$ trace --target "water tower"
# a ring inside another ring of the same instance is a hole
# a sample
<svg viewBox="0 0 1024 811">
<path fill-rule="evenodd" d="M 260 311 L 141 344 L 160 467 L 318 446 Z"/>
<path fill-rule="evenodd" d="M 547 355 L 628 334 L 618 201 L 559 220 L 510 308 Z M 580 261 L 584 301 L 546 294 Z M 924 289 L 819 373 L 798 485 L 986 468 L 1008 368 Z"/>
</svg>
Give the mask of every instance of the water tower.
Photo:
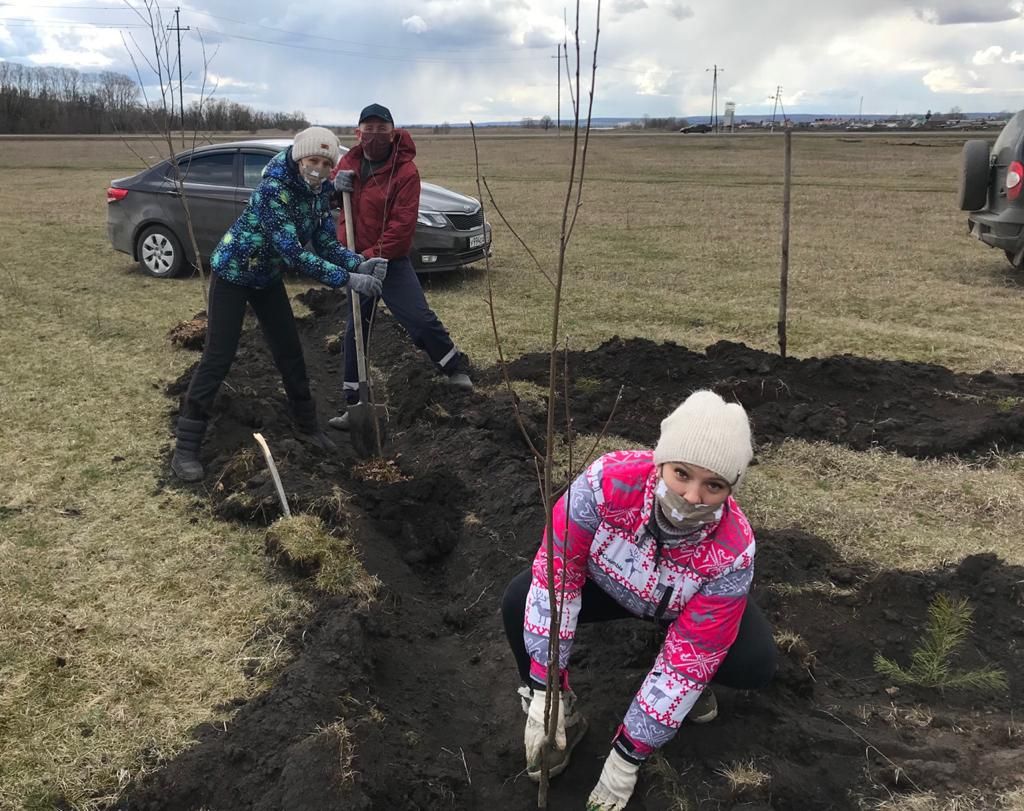
<svg viewBox="0 0 1024 811">
<path fill-rule="evenodd" d="M 728 128 L 729 132 L 734 132 L 734 124 L 736 104 L 732 101 L 727 101 L 725 105 L 723 124 L 723 129 Z"/>
</svg>

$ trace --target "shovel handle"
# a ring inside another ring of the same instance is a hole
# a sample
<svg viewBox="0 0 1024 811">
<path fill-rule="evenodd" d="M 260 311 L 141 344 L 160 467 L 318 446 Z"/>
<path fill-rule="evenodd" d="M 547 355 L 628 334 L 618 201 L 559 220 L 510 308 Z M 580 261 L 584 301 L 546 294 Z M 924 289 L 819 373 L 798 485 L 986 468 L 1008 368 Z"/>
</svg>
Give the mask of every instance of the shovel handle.
<svg viewBox="0 0 1024 811">
<path fill-rule="evenodd" d="M 368 402 L 368 379 L 363 338 L 360 295 L 350 288 L 349 293 L 355 337 L 357 368 L 359 384 L 360 402 Z M 351 193 L 345 190 L 342 194 L 343 210 L 345 220 L 346 240 L 347 246 L 351 251 L 355 251 L 354 225 L 352 211 Z"/>
</svg>

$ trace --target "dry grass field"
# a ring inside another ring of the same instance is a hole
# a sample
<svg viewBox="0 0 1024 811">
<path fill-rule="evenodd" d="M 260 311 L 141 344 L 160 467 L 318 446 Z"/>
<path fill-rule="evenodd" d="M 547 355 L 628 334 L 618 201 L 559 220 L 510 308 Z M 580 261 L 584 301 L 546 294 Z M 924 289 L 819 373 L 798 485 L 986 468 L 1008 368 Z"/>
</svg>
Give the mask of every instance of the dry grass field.
<svg viewBox="0 0 1024 811">
<path fill-rule="evenodd" d="M 212 518 L 205 503 L 165 487 L 170 403 L 163 389 L 196 359 L 169 346 L 166 330 L 204 307 L 199 279 L 149 280 L 106 240 L 104 191 L 109 180 L 141 169 L 138 157 L 117 140 L 4 140 L 0 150 L 0 809 L 48 809 L 62 796 L 76 809 L 98 808 L 131 779 L 189 745 L 188 731 L 200 722 L 230 717 L 229 700 L 259 693 L 290 655 L 285 632 L 301 620 L 309 605 L 265 557 L 261 535 Z M 789 350 L 798 357 L 842 353 L 937 363 L 959 370 L 1023 370 L 1024 347 L 1018 335 L 1024 280 L 995 252 L 970 239 L 953 199 L 962 136 L 795 137 Z M 764 135 L 724 137 L 598 133 L 590 141 L 584 201 L 569 258 L 563 324 L 574 348 L 590 347 L 613 335 L 673 341 L 696 350 L 722 338 L 775 349 L 783 139 Z M 751 474 L 745 504 L 756 525 L 769 528 L 801 527 L 883 567 L 917 567 L 987 550 L 1024 563 L 1024 457 L 996 454 L 984 463 L 921 462 L 889 454 L 791 442 L 765 454 Z M 481 135 L 481 167 L 502 211 L 548 269 L 553 267 L 571 138 Z M 549 335 L 551 288 L 487 205 L 496 236 L 491 278 L 506 355 L 543 349 Z M 483 267 L 424 281 L 431 303 L 478 367 L 495 362 Z M 461 134 L 419 137 L 419 167 L 424 178 L 476 196 L 472 140 Z M 141 141 L 134 150 L 156 157 L 157 146 Z M 911 506 L 894 515 L 896 495 Z"/>
</svg>

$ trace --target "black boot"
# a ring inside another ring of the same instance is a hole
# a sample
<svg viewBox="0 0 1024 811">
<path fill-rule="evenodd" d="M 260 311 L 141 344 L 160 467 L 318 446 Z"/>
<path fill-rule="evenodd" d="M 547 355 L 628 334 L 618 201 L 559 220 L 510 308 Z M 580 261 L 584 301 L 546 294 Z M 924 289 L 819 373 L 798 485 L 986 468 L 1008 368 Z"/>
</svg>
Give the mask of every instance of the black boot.
<svg viewBox="0 0 1024 811">
<path fill-rule="evenodd" d="M 289 404 L 291 413 L 297 436 L 300 440 L 325 451 L 336 451 L 337 447 L 319 427 L 315 402 L 311 400 L 292 400 Z"/>
<path fill-rule="evenodd" d="M 183 481 L 190 482 L 201 481 L 204 476 L 204 471 L 199 459 L 199 451 L 207 426 L 207 421 L 178 417 L 176 429 L 176 444 L 171 463 L 171 468 L 176 477 Z"/>
</svg>

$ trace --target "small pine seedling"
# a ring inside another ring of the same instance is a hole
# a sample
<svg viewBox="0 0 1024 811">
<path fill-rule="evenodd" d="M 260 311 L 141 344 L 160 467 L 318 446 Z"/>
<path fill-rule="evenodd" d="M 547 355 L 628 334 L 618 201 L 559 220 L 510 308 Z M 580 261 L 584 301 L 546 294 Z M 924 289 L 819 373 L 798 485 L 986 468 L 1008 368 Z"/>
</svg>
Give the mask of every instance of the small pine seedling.
<svg viewBox="0 0 1024 811">
<path fill-rule="evenodd" d="M 967 671 L 954 671 L 951 662 L 971 630 L 973 610 L 965 599 L 952 599 L 944 594 L 939 594 L 929 608 L 929 622 L 922 640 L 912 655 L 911 666 L 907 669 L 877 653 L 874 662 L 875 670 L 895 683 L 954 690 L 975 690 L 985 692 L 994 692 L 1008 689 L 1007 674 L 1001 669 L 988 667 Z"/>
</svg>

